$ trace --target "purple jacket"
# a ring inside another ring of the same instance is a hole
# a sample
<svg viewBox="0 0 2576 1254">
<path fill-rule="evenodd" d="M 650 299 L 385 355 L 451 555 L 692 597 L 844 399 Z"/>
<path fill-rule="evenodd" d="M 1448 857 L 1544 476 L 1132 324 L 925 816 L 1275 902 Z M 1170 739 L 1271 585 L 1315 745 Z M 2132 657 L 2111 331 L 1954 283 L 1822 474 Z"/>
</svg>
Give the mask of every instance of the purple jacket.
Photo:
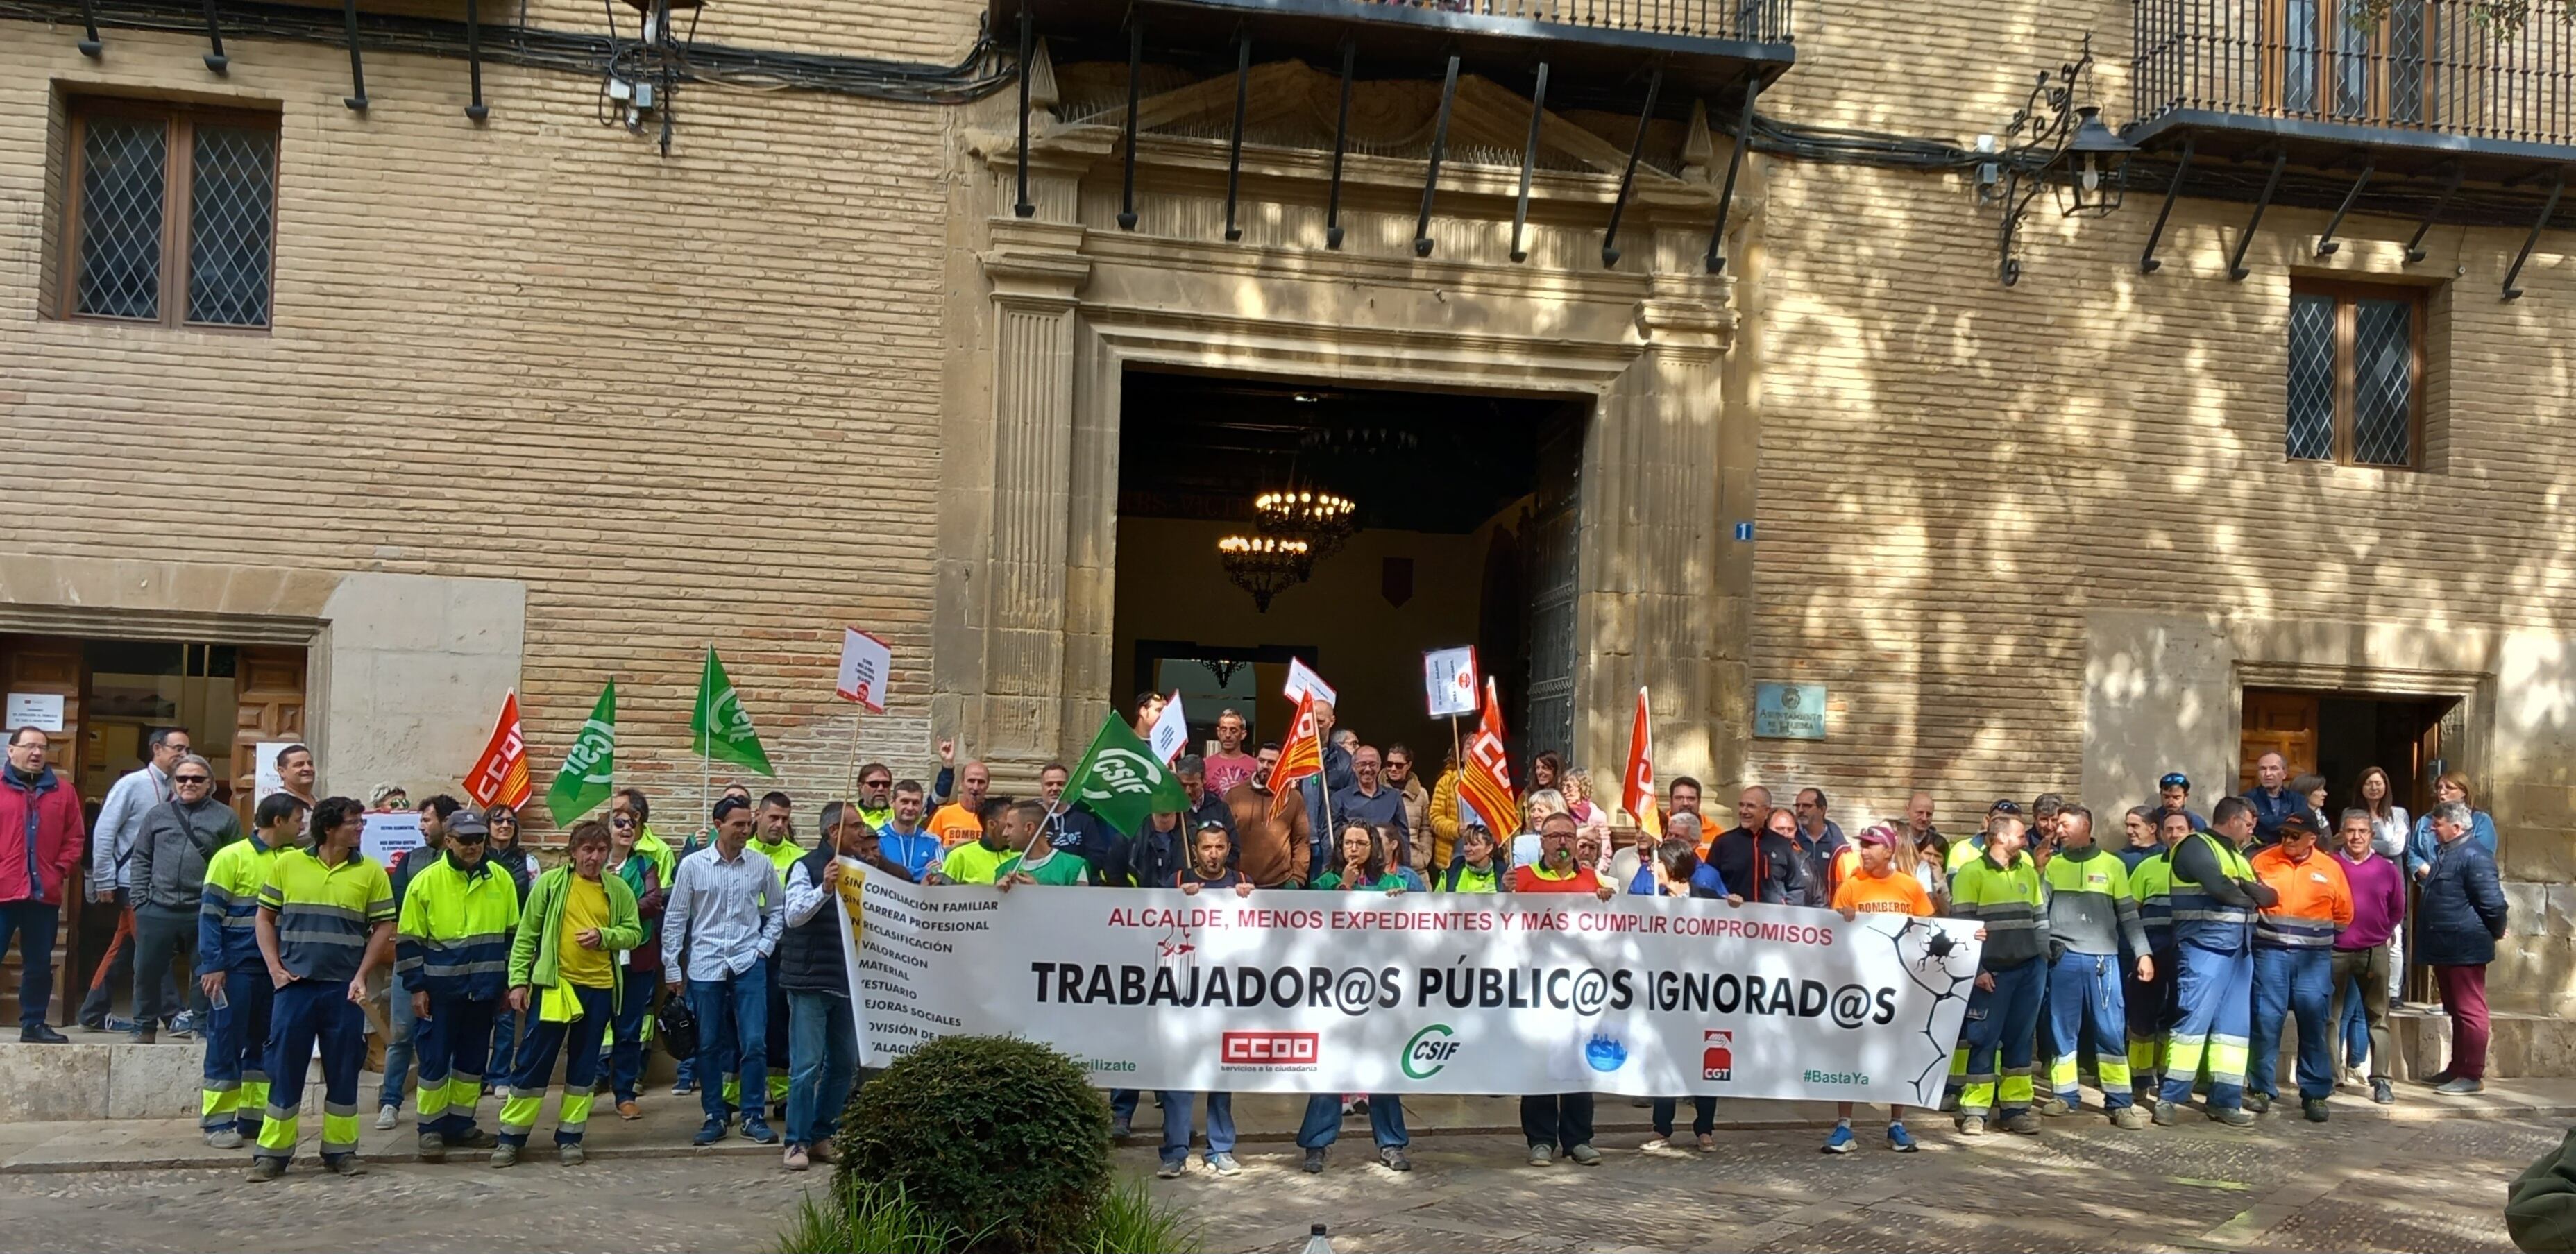
<svg viewBox="0 0 2576 1254">
<path fill-rule="evenodd" d="M 2357 862 L 2339 848 L 2333 854 L 2343 869 L 2353 897 L 2352 923 L 2335 937 L 2334 949 L 2352 951 L 2369 949 L 2390 940 L 2403 919 L 2407 892 L 2403 874 L 2396 861 L 2375 852 Z"/>
</svg>

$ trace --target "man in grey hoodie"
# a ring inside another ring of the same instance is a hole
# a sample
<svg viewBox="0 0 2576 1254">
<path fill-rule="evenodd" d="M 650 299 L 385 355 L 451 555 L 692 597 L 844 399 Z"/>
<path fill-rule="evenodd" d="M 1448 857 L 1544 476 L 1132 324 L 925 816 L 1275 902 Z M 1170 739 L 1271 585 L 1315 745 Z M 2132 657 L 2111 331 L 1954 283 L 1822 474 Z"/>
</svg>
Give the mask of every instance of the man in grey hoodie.
<svg viewBox="0 0 2576 1254">
<path fill-rule="evenodd" d="M 164 986 L 176 955 L 181 973 L 193 972 L 200 905 L 209 860 L 216 850 L 244 836 L 236 813 L 213 799 L 213 769 L 206 758 L 191 753 L 180 756 L 170 768 L 173 796 L 145 813 L 135 840 L 129 866 L 135 942 L 133 982 L 134 1043 L 152 1043 L 164 1012 Z M 206 1022 L 211 1007 L 192 979 L 189 991 L 197 1022 Z"/>
</svg>

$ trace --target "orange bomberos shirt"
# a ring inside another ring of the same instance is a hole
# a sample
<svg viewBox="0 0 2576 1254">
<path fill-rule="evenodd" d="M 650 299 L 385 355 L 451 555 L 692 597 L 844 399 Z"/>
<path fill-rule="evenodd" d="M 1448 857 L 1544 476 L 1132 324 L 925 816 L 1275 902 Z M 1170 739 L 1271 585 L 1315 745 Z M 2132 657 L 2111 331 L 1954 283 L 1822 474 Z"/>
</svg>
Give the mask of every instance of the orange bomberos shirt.
<svg viewBox="0 0 2576 1254">
<path fill-rule="evenodd" d="M 1837 910 L 1849 909 L 1861 913 L 1893 913 L 1927 917 L 1936 913 L 1921 883 L 1915 876 L 1897 872 L 1892 867 L 1886 875 L 1874 877 L 1856 869 L 1842 881 L 1830 905 Z"/>
<path fill-rule="evenodd" d="M 941 807 L 931 816 L 926 825 L 938 838 L 944 851 L 978 839 L 982 834 L 982 825 L 976 813 L 955 801 Z"/>
</svg>

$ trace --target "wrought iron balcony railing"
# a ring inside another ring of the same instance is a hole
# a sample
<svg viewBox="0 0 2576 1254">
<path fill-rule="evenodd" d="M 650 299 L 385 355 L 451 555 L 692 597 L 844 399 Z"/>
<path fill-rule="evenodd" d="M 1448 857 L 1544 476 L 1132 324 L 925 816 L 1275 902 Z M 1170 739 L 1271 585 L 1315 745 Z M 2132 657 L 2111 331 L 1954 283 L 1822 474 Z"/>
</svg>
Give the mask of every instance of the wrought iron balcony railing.
<svg viewBox="0 0 2576 1254">
<path fill-rule="evenodd" d="M 2576 26 L 2569 25 L 2569 0 L 2528 0 L 2519 26 L 2498 23 L 2493 0 L 2383 0 L 2384 15 L 2374 17 L 2364 0 L 2136 0 L 2135 124 L 2145 126 L 2184 114 L 2239 116 L 2329 128 L 2340 135 L 2355 127 L 2385 130 L 2393 143 L 2451 137 L 2508 146 L 2576 146 Z"/>
<path fill-rule="evenodd" d="M 1316 9 L 1339 9 L 1362 19 L 1392 8 L 1559 26 L 1765 43 L 1791 43 L 1792 0 L 1324 0 Z"/>
</svg>

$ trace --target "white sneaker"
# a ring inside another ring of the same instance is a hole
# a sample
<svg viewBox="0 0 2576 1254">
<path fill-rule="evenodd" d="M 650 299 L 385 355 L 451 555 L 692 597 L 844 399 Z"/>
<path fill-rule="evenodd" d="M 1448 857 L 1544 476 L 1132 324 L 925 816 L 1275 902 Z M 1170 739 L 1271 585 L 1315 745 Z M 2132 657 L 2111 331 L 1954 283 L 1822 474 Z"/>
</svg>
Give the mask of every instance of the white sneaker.
<svg viewBox="0 0 2576 1254">
<path fill-rule="evenodd" d="M 399 1112 L 397 1106 L 381 1106 L 373 1127 L 380 1131 L 395 1129 Z"/>
</svg>

